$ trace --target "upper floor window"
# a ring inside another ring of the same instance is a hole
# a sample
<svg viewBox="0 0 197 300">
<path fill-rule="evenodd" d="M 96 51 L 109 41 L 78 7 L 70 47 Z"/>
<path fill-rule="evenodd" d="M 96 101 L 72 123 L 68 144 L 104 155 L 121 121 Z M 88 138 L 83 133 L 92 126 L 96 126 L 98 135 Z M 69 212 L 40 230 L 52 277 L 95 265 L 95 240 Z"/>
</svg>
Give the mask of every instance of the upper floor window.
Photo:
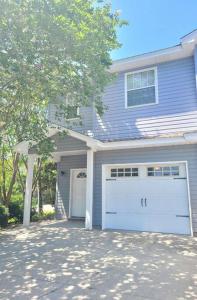
<svg viewBox="0 0 197 300">
<path fill-rule="evenodd" d="M 65 100 L 67 109 L 66 118 L 68 120 L 74 120 L 78 118 L 79 118 L 80 115 L 79 110 L 79 106 L 77 106 L 77 105 L 73 103 L 73 101 L 66 99 L 66 102 Z"/>
<path fill-rule="evenodd" d="M 126 107 L 134 107 L 139 106 L 150 105 L 158 103 L 157 82 L 157 69 L 155 68 L 144 69 L 146 70 L 137 71 L 125 74 L 125 87 L 126 103 Z"/>
</svg>

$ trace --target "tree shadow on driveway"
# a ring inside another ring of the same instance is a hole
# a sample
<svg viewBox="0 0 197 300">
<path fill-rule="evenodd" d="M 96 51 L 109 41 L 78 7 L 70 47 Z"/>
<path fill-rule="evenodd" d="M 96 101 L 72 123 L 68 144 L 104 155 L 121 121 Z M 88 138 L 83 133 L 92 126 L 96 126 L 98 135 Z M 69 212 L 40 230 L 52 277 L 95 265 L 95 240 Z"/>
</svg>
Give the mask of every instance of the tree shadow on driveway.
<svg viewBox="0 0 197 300">
<path fill-rule="evenodd" d="M 27 229 L 20 227 L 10 230 L 2 231 L 0 235 L 0 299 L 105 299 L 132 299 L 136 300 L 143 299 L 159 300 L 166 299 L 170 300 L 197 299 L 197 238 L 183 236 L 167 235 L 155 233 L 144 233 L 94 230 L 90 231 L 85 230 L 81 222 L 54 221 L 32 225 Z"/>
</svg>

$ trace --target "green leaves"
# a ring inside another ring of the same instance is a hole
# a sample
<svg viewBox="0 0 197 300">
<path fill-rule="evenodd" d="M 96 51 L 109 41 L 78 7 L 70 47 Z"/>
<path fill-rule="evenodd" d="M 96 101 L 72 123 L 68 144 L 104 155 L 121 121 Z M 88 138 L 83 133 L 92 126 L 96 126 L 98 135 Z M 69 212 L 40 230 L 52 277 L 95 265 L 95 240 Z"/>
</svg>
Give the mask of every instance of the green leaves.
<svg viewBox="0 0 197 300">
<path fill-rule="evenodd" d="M 65 117 L 69 115 L 66 112 L 69 101 L 77 107 L 95 105 L 99 113 L 103 112 L 101 96 L 105 86 L 110 82 L 111 78 L 108 69 L 111 63 L 110 52 L 121 45 L 117 42 L 116 27 L 123 25 L 118 14 L 111 11 L 111 7 L 104 1 L 97 2 L 90 0 L 23 0 L 19 1 L 11 0 L 0 0 L 0 119 L 0 123 L 4 124 L 4 134 L 12 132 L 15 141 L 28 140 L 40 141 L 46 138 L 47 127 L 46 110 L 49 103 L 56 103 L 59 96 L 66 100 L 65 105 L 60 106 Z"/>
</svg>

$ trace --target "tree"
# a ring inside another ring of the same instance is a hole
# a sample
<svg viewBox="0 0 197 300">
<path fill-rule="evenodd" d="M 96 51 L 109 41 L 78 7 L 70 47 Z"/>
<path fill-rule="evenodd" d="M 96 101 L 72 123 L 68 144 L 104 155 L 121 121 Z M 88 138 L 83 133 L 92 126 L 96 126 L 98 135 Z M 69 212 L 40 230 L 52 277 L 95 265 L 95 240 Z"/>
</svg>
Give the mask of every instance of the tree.
<svg viewBox="0 0 197 300">
<path fill-rule="evenodd" d="M 112 13 L 110 5 L 104 1 L 82 0 L 0 0 L 0 145 L 2 156 L 7 145 L 7 138 L 9 138 L 9 147 L 23 140 L 30 140 L 42 145 L 41 151 L 47 148 L 42 146 L 43 141 L 47 143 L 48 122 L 46 118 L 46 110 L 48 105 L 55 102 L 58 107 L 60 113 L 66 120 L 74 105 L 78 107 L 83 106 L 94 105 L 98 113 L 102 114 L 103 108 L 101 97 L 104 87 L 112 80 L 108 70 L 111 63 L 110 52 L 120 46 L 117 40 L 116 29 L 126 23 L 121 21 L 117 12 Z M 9 201 L 13 189 L 19 162 L 17 154 L 13 166 L 13 171 L 7 191 L 2 191 Z M 48 153 L 53 149 L 47 146 Z"/>
<path fill-rule="evenodd" d="M 0 111 L 0 119 L 5 129 L 7 124 L 12 128 L 18 140 L 30 140 L 39 141 L 46 137 L 47 130 L 46 109 L 49 103 L 57 103 L 60 98 L 68 101 L 59 101 L 58 105 L 65 118 L 73 105 L 80 106 L 94 104 L 98 112 L 102 113 L 103 108 L 101 99 L 101 95 L 104 88 L 111 78 L 108 69 L 111 63 L 110 52 L 121 45 L 117 42 L 116 27 L 124 24 L 119 18 L 118 13 L 112 13 L 110 5 L 105 3 L 99 5 L 96 1 L 88 0 L 0 0 L 0 86 L 1 90 Z"/>
</svg>

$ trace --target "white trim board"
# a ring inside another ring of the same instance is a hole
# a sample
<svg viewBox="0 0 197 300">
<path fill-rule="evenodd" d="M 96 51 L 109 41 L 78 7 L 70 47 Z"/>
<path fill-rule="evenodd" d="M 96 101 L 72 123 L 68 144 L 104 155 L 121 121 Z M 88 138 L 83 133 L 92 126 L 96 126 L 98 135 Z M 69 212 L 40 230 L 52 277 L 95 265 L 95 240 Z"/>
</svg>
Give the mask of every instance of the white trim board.
<svg viewBox="0 0 197 300">
<path fill-rule="evenodd" d="M 197 132 L 191 132 L 193 131 L 183 134 L 182 136 L 166 137 L 145 138 L 133 140 L 128 140 L 109 142 L 102 142 L 98 140 L 73 131 L 69 131 L 69 135 L 73 137 L 82 141 L 86 142 L 87 147 L 91 148 L 94 152 L 97 151 L 118 150 L 121 149 L 130 149 L 150 147 L 175 146 L 173 145 L 176 145 L 197 144 Z M 24 144 L 24 142 L 19 143 L 21 144 L 16 145 L 15 150 L 16 152 L 24 154 L 28 154 L 28 142 L 25 142 L 25 149 L 23 148 Z M 79 150 L 75 150 L 71 152 L 74 153 L 74 151 L 78 151 Z M 66 150 L 64 153 L 66 154 Z M 77 153 L 75 154 L 79 154 L 79 152 Z M 59 131 L 61 131 L 60 128 Z M 68 153 L 69 151 L 67 153 L 69 155 Z"/>
<path fill-rule="evenodd" d="M 189 207 L 190 223 L 190 228 L 191 236 L 193 236 L 193 229 L 192 218 L 191 199 L 189 182 L 189 178 L 188 161 L 163 161 L 161 162 L 156 162 L 132 163 L 119 163 L 112 164 L 114 163 L 108 164 L 102 164 L 102 230 L 106 229 L 105 220 L 105 206 L 106 198 L 105 200 L 106 190 L 105 186 L 106 184 L 106 169 L 111 166 L 113 167 L 118 166 L 125 166 L 129 165 L 132 166 L 151 165 L 155 165 L 178 164 L 185 164 L 186 171 L 187 177 L 187 183 L 188 203 Z"/>
<path fill-rule="evenodd" d="M 154 51 L 147 53 L 142 54 L 131 57 L 120 59 L 113 62 L 111 68 L 110 66 L 110 71 L 111 73 L 122 72 L 129 70 L 140 68 L 151 65 L 153 65 L 165 62 L 179 59 L 191 56 L 193 55 L 195 46 L 197 43 L 197 30 L 194 30 L 194 31 L 186 35 L 180 39 L 180 44 L 178 45 L 167 48 Z"/>
</svg>

